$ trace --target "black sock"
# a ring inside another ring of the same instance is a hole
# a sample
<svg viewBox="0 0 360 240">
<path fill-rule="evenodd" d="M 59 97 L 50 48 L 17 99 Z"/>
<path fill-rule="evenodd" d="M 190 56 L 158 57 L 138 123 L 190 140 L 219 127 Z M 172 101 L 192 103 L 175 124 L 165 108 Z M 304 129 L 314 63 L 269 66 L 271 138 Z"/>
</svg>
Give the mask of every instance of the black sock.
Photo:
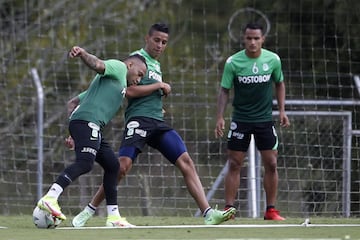
<svg viewBox="0 0 360 240">
<path fill-rule="evenodd" d="M 225 209 L 232 208 L 230 207 L 235 208 L 235 206 L 234 205 L 226 204 L 225 207 Z"/>
<path fill-rule="evenodd" d="M 268 205 L 266 209 L 267 210 L 274 208 L 276 207 L 273 205 Z"/>
</svg>

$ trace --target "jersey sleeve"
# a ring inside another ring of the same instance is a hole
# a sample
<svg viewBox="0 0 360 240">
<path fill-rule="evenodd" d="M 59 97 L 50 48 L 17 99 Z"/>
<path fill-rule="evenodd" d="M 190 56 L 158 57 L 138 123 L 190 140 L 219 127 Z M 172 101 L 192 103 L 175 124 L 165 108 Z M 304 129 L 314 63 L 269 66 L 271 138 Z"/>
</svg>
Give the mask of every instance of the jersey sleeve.
<svg viewBox="0 0 360 240">
<path fill-rule="evenodd" d="M 86 90 L 82 92 L 78 95 L 78 97 L 80 101 L 80 104 L 81 102 L 84 98 L 84 97 L 87 92 L 87 90 Z"/>
<path fill-rule="evenodd" d="M 226 62 L 224 66 L 224 68 L 221 81 L 221 87 L 228 89 L 231 89 L 233 86 L 234 73 L 232 65 L 232 57 L 229 57 Z"/>
<path fill-rule="evenodd" d="M 273 81 L 277 82 L 281 82 L 285 79 L 284 78 L 282 70 L 282 66 L 280 58 L 277 54 L 273 54 L 275 55 L 274 60 L 274 70 L 272 74 Z"/>
<path fill-rule="evenodd" d="M 108 77 L 112 79 L 115 79 L 120 81 L 124 81 L 126 85 L 126 81 L 127 69 L 125 63 L 124 63 L 121 61 L 113 59 L 109 59 L 104 61 L 105 67 L 105 71 L 103 75 L 103 77 Z"/>
</svg>

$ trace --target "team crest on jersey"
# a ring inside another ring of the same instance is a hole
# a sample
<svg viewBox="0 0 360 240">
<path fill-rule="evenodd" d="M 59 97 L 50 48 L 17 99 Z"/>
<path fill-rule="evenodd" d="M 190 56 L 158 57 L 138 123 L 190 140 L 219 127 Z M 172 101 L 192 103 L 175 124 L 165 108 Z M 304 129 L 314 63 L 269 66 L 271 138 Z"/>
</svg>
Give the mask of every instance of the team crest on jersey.
<svg viewBox="0 0 360 240">
<path fill-rule="evenodd" d="M 237 128 L 237 124 L 235 122 L 231 122 L 230 128 L 231 130 L 235 130 Z"/>
<path fill-rule="evenodd" d="M 160 65 L 158 64 L 157 63 L 154 67 L 156 71 L 160 72 Z"/>
<path fill-rule="evenodd" d="M 264 63 L 263 66 L 263 71 L 268 71 L 269 69 L 269 65 L 266 63 Z"/>
</svg>

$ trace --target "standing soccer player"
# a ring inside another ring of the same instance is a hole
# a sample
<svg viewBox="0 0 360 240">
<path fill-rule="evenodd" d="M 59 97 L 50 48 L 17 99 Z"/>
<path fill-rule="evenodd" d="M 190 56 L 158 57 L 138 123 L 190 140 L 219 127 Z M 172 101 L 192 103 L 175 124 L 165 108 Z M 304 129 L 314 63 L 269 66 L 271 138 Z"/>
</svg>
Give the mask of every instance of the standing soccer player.
<svg viewBox="0 0 360 240">
<path fill-rule="evenodd" d="M 234 88 L 233 108 L 232 119 L 228 135 L 228 148 L 227 152 L 229 168 L 225 176 L 225 200 L 226 204 L 225 209 L 234 207 L 234 202 L 240 183 L 240 170 L 247 152 L 252 134 L 254 135 L 256 145 L 261 154 L 263 164 L 265 170 L 263 183 L 266 194 L 266 201 L 267 207 L 264 216 L 264 220 L 285 220 L 275 208 L 278 182 L 277 161 L 277 155 L 278 139 L 272 119 L 272 99 L 273 95 L 272 86 L 274 82 L 279 110 L 280 126 L 284 127 L 288 127 L 290 123 L 285 112 L 285 84 L 284 84 L 280 58 L 277 54 L 262 48 L 265 38 L 262 27 L 254 23 L 248 23 L 244 30 L 244 41 L 245 49 L 238 52 L 228 58 L 225 64 L 224 70 L 221 81 L 221 86 L 218 97 L 217 106 L 217 121 L 215 131 L 215 137 L 221 137 L 224 135 L 225 123 L 223 116 L 228 102 L 230 89 Z"/>
<path fill-rule="evenodd" d="M 79 100 L 81 103 L 77 108 L 73 110 L 70 117 L 69 128 L 70 135 L 73 140 L 76 158 L 74 163 L 69 166 L 62 172 L 51 186 L 46 195 L 38 201 L 37 206 L 62 220 L 66 219 L 58 204 L 58 199 L 64 189 L 80 176 L 90 171 L 93 167 L 94 161 L 98 162 L 104 170 L 103 183 L 108 213 L 107 226 L 113 226 L 113 222 L 120 218 L 117 202 L 117 178 L 119 170 L 119 163 L 113 151 L 108 143 L 104 141 L 101 133 L 106 124 L 113 118 L 122 105 L 127 85 L 137 84 L 146 73 L 147 67 L 145 60 L 141 55 L 133 55 L 127 58 L 123 61 L 115 60 L 100 60 L 95 56 L 90 54 L 82 48 L 75 46 L 69 51 L 69 58 L 79 57 L 90 68 L 97 72 L 88 89 L 80 95 Z"/>
<path fill-rule="evenodd" d="M 145 57 L 148 66 L 148 70 L 146 75 L 137 86 L 132 86 L 127 89 L 126 95 L 128 99 L 128 106 L 125 113 L 125 128 L 121 145 L 119 151 L 120 170 L 119 175 L 119 182 L 130 170 L 133 163 L 146 144 L 156 149 L 182 172 L 186 184 L 189 192 L 195 200 L 202 213 L 205 218 L 205 224 L 219 224 L 227 220 L 236 212 L 235 208 L 230 208 L 224 211 L 211 208 L 207 200 L 193 161 L 189 155 L 182 139 L 176 131 L 165 123 L 163 119 L 163 107 L 162 98 L 170 93 L 171 89 L 170 85 L 162 81 L 162 75 L 159 58 L 167 46 L 169 35 L 169 29 L 167 25 L 162 23 L 157 23 L 151 26 L 145 38 L 145 47 L 135 52 Z M 101 186 L 89 205 L 72 220 L 73 226 L 78 227 L 84 226 L 87 221 L 94 214 L 96 209 L 104 198 L 104 190 Z M 134 226 L 123 219 L 117 223 L 119 227 L 129 227 Z"/>
</svg>

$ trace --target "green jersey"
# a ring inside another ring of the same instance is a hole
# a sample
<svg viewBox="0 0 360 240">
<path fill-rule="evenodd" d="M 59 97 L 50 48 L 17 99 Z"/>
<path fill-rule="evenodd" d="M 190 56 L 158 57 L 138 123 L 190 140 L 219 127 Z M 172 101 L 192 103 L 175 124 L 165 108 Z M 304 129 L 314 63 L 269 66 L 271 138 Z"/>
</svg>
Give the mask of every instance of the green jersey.
<svg viewBox="0 0 360 240">
<path fill-rule="evenodd" d="M 232 118 L 237 121 L 244 122 L 261 122 L 272 121 L 272 107 L 273 89 L 272 82 L 280 82 L 284 79 L 281 67 L 281 61 L 278 55 L 265 49 L 261 49 L 261 55 L 257 58 L 250 58 L 245 54 L 245 50 L 240 51 L 228 58 L 225 64 L 224 70 L 221 81 L 221 87 L 228 89 L 234 88 L 233 109 Z"/>
<path fill-rule="evenodd" d="M 80 103 L 70 116 L 70 120 L 75 120 L 75 119 L 88 121 L 96 124 L 102 129 L 115 115 L 121 106 L 125 95 L 125 90 L 127 86 L 127 81 L 126 77 L 127 73 L 127 66 L 121 61 L 112 59 L 104 61 L 105 66 L 105 70 L 104 74 L 97 74 L 92 81 L 88 89 L 79 95 Z"/>
<path fill-rule="evenodd" d="M 139 116 L 152 118 L 163 121 L 162 104 L 162 90 L 157 90 L 159 91 L 155 91 L 149 95 L 137 98 L 128 98 L 128 104 L 127 108 L 125 112 L 125 121 L 127 122 L 130 118 Z M 160 66 L 160 62 L 150 56 L 144 49 L 140 49 L 132 54 L 139 54 L 145 58 L 148 67 L 146 75 L 143 77 L 138 85 L 147 85 L 152 84 L 158 82 L 162 82 L 162 74 Z"/>
</svg>

